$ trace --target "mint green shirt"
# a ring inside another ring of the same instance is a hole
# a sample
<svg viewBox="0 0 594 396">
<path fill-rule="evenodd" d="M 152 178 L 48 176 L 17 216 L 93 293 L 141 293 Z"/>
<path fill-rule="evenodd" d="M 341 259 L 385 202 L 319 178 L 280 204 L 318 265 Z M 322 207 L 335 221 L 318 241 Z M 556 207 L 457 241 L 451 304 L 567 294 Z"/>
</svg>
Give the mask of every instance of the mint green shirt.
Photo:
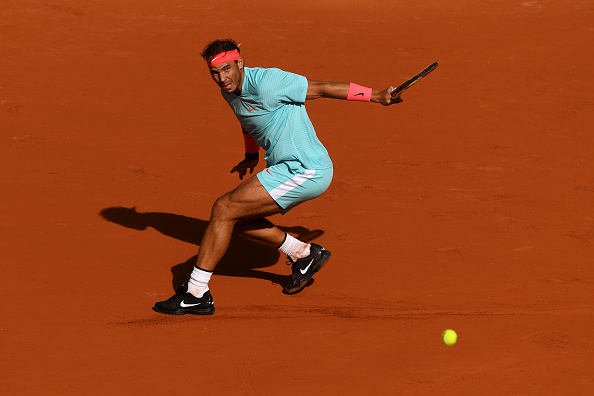
<svg viewBox="0 0 594 396">
<path fill-rule="evenodd" d="M 308 86 L 307 78 L 275 68 L 252 68 L 244 67 L 244 77 L 241 96 L 221 91 L 224 98 L 231 107 L 244 130 L 249 133 L 266 152 L 265 159 L 269 166 L 285 161 L 299 161 L 306 169 L 326 169 L 332 167 L 332 163 L 327 151 L 317 137 L 313 126 L 305 109 L 305 103 Z"/>
</svg>

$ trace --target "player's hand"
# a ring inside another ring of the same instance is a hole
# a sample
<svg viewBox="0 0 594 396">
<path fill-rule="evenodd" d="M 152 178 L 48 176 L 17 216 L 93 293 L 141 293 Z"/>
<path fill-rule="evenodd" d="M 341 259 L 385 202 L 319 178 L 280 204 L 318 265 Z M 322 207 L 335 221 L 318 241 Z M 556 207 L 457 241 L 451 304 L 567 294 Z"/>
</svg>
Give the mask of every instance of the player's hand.
<svg viewBox="0 0 594 396">
<path fill-rule="evenodd" d="M 385 90 L 380 92 L 380 103 L 385 106 L 387 106 L 395 104 L 400 103 L 403 101 L 400 96 L 396 96 L 396 97 L 391 96 L 391 92 L 395 89 L 391 86 Z"/>
<path fill-rule="evenodd" d="M 239 173 L 239 177 L 241 181 L 243 178 L 247 173 L 248 169 L 249 169 L 251 175 L 253 172 L 254 168 L 258 165 L 259 161 L 259 158 L 253 159 L 246 158 L 243 160 L 230 171 L 230 173 L 234 173 L 235 172 Z"/>
</svg>

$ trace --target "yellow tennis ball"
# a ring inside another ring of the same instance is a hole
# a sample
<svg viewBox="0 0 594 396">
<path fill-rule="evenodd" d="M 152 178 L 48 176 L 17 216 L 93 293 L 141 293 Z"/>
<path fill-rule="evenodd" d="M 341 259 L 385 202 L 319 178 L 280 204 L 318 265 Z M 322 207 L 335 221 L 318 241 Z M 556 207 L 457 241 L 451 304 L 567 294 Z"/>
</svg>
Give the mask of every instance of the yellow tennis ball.
<svg viewBox="0 0 594 396">
<path fill-rule="evenodd" d="M 453 345 L 456 343 L 457 339 L 457 335 L 455 331 L 450 329 L 447 330 L 442 333 L 442 339 L 445 344 L 449 346 Z"/>
</svg>

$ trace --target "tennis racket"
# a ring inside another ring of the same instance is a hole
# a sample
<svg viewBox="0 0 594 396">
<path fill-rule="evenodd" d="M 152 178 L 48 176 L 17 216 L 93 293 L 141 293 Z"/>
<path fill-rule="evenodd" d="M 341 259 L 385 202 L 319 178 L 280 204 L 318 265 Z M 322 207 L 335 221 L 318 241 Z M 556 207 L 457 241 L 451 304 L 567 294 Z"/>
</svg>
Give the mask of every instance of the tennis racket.
<svg viewBox="0 0 594 396">
<path fill-rule="evenodd" d="M 431 72 L 436 69 L 439 63 L 435 62 L 413 77 L 402 84 L 391 92 L 391 97 L 397 97 L 414 84 Z"/>
</svg>

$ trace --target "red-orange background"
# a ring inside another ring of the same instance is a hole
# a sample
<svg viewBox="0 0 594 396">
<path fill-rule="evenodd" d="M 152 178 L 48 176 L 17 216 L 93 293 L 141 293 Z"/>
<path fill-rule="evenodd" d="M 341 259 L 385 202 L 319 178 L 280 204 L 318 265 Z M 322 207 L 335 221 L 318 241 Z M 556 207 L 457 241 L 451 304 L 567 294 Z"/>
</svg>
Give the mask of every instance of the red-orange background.
<svg viewBox="0 0 594 396">
<path fill-rule="evenodd" d="M 1 251 L 0 394 L 198 394 L 304 394 L 585 394 L 594 384 L 591 331 L 593 324 L 594 168 L 592 46 L 594 39 L 594 2 L 586 0 L 407 2 L 340 0 L 288 2 L 268 1 L 58 1 L 6 0 L 0 4 L 0 65 Z M 300 233 L 314 232 L 334 256 L 312 285 L 296 296 L 283 295 L 277 282 L 290 272 L 279 253 L 239 242 L 231 247 L 224 271 L 210 282 L 218 313 L 211 317 L 170 317 L 153 313 L 151 306 L 172 294 L 172 269 L 186 268 L 199 247 L 192 227 L 207 220 L 213 200 L 239 182 L 228 170 L 243 156 L 238 125 L 198 55 L 206 41 L 230 36 L 240 42 L 248 66 L 279 67 L 315 79 L 354 82 L 380 89 L 400 83 L 436 60 L 440 68 L 405 94 L 405 103 L 392 107 L 326 100 L 307 102 L 312 121 L 335 162 L 335 179 L 327 194 L 272 221 Z M 153 221 L 142 231 L 107 221 L 99 212 L 118 206 L 135 207 Z M 451 348 L 441 344 L 440 335 L 447 327 L 457 330 L 460 342 Z"/>
</svg>

